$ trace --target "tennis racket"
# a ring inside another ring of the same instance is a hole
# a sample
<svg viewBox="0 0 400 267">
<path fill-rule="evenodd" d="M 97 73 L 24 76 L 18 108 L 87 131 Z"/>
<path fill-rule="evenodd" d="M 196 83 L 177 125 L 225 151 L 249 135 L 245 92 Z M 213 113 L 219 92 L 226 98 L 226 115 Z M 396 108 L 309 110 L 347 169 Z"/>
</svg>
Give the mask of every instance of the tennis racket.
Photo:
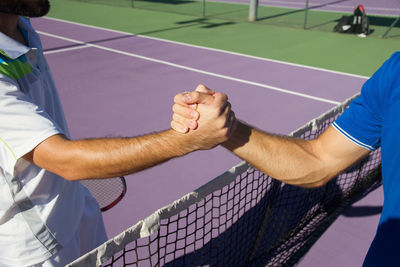
<svg viewBox="0 0 400 267">
<path fill-rule="evenodd" d="M 81 182 L 90 192 L 95 199 L 96 199 L 99 204 L 100 208 L 102 212 L 109 210 L 122 200 L 125 195 L 127 190 L 125 178 L 123 176 L 115 178 L 98 179 L 94 179 L 82 180 Z"/>
</svg>

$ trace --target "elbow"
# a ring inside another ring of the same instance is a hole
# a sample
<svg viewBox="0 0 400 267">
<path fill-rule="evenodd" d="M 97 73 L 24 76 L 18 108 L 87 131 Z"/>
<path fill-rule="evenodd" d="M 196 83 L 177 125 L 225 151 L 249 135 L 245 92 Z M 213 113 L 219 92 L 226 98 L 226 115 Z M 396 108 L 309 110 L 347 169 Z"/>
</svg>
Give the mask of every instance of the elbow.
<svg viewBox="0 0 400 267">
<path fill-rule="evenodd" d="M 323 180 L 319 180 L 315 182 L 309 183 L 305 183 L 300 185 L 301 187 L 306 188 L 312 189 L 321 187 L 325 185 L 329 182 L 330 179 L 321 179 Z"/>
<path fill-rule="evenodd" d="M 310 188 L 308 189 L 318 188 L 323 186 L 327 184 L 335 175 L 322 172 L 313 172 L 315 173 L 310 173 L 306 175 L 299 177 L 286 178 L 282 180 L 284 182 L 291 185 L 298 186 L 304 188 Z"/>
<path fill-rule="evenodd" d="M 53 168 L 46 169 L 51 172 L 52 172 L 68 181 L 76 181 L 84 179 L 88 177 L 83 176 L 80 172 L 75 169 L 69 164 L 59 164 L 62 166 L 57 166 L 59 167 L 53 165 Z"/>
<path fill-rule="evenodd" d="M 25 156 L 23 157 L 34 164 L 67 180 L 72 181 L 80 180 L 85 178 L 83 175 L 85 174 L 83 166 L 85 166 L 84 160 L 81 155 L 83 154 L 72 141 L 68 140 L 64 135 L 55 135 L 46 139 Z"/>
<path fill-rule="evenodd" d="M 299 187 L 306 188 L 310 189 L 317 188 L 324 186 L 328 181 L 322 180 L 311 182 L 310 181 L 304 182 L 303 180 L 299 179 L 286 179 L 281 181 L 285 182 L 284 183 Z"/>
<path fill-rule="evenodd" d="M 71 181 L 77 181 L 82 180 L 87 178 L 85 177 L 84 177 L 72 172 L 66 172 L 66 173 L 59 175 L 66 180 Z"/>
</svg>

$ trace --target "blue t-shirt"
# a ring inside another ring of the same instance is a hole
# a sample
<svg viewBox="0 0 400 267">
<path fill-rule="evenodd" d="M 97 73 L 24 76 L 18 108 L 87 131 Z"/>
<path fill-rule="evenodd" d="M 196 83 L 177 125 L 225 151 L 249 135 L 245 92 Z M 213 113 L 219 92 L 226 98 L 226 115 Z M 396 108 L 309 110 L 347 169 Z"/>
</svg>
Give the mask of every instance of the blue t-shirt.
<svg viewBox="0 0 400 267">
<path fill-rule="evenodd" d="M 354 142 L 372 151 L 381 145 L 382 161 L 383 188 L 384 190 L 384 205 L 376 235 L 372 244 L 364 261 L 364 266 L 400 266 L 399 254 L 400 250 L 399 244 L 400 238 L 400 52 L 395 52 L 362 87 L 361 95 L 357 99 L 353 100 L 349 107 L 337 120 L 333 125 L 337 129 Z"/>
</svg>

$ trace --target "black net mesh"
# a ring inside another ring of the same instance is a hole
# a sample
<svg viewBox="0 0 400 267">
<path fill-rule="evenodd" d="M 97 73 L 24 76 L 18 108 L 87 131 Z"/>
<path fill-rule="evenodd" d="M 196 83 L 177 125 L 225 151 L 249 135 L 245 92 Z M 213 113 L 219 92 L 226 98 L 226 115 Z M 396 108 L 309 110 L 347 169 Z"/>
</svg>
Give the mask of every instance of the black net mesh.
<svg viewBox="0 0 400 267">
<path fill-rule="evenodd" d="M 284 184 L 253 168 L 249 169 L 241 174 L 233 181 L 215 190 L 200 200 L 168 218 L 160 220 L 158 230 L 149 236 L 128 242 L 126 246 L 104 262 L 102 266 L 264 266 L 292 266 L 306 253 L 311 246 L 349 203 L 357 196 L 365 194 L 381 185 L 380 158 L 380 148 L 367 157 L 333 179 L 323 187 L 307 189 Z M 320 134 L 336 119 L 336 115 L 324 120 L 315 130 L 305 131 L 298 138 L 313 139 Z"/>
</svg>

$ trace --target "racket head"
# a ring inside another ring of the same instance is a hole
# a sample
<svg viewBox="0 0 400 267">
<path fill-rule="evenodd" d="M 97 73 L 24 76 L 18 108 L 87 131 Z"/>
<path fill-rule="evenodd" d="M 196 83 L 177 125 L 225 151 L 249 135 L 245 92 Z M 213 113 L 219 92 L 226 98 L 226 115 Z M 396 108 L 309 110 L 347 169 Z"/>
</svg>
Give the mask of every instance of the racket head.
<svg viewBox="0 0 400 267">
<path fill-rule="evenodd" d="M 87 188 L 98 203 L 102 212 L 104 212 L 112 208 L 123 199 L 127 191 L 126 180 L 125 182 L 125 177 L 121 176 L 122 177 L 99 179 L 90 179 L 81 181 L 82 184 Z"/>
</svg>

